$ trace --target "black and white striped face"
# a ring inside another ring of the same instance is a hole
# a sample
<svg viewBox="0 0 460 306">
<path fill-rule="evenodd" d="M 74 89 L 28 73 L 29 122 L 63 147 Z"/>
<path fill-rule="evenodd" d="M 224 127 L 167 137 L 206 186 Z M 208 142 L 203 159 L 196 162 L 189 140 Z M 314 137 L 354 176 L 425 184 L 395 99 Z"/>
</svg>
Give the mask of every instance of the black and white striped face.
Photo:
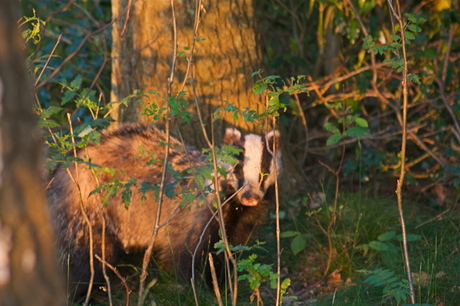
<svg viewBox="0 0 460 306">
<path fill-rule="evenodd" d="M 258 135 L 250 134 L 243 137 L 238 130 L 231 128 L 227 128 L 224 140 L 225 143 L 242 148 L 243 150 L 239 157 L 239 164 L 234 167 L 234 175 L 237 182 L 236 190 L 242 188 L 237 195 L 238 200 L 244 205 L 249 206 L 255 206 L 263 199 L 268 188 L 275 184 L 276 177 L 280 174 L 281 168 L 281 153 L 279 147 L 279 131 L 271 131 L 264 138 Z"/>
</svg>

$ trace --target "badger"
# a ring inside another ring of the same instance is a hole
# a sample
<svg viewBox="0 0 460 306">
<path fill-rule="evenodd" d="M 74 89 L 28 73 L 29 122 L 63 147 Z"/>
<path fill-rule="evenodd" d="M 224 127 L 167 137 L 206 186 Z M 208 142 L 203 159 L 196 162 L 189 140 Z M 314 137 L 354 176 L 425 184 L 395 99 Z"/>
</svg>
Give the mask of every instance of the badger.
<svg viewBox="0 0 460 306">
<path fill-rule="evenodd" d="M 193 268 L 200 270 L 206 260 L 207 251 L 215 251 L 214 244 L 221 239 L 216 213 L 215 188 L 213 178 L 199 184 L 193 180 L 193 171 L 205 167 L 206 157 L 196 149 L 184 145 L 172 136 L 167 143 L 166 133 L 151 125 L 127 124 L 102 133 L 99 144 L 91 144 L 85 148 L 70 152 L 70 156 L 76 155 L 80 161 L 69 165 L 57 167 L 49 174 L 49 185 L 47 197 L 63 265 L 69 276 L 70 294 L 77 298 L 86 292 L 90 276 L 90 224 L 93 247 L 92 256 L 104 256 L 106 262 L 116 266 L 121 255 L 141 253 L 146 250 L 154 233 L 158 202 L 158 186 L 162 180 L 163 162 L 166 152 L 165 146 L 169 145 L 168 164 L 164 184 L 173 190 L 173 194 L 163 196 L 158 232 L 154 238 L 153 257 L 156 263 L 173 271 L 184 280 L 190 280 Z M 223 216 L 228 242 L 233 245 L 243 245 L 247 242 L 255 226 L 262 222 L 268 210 L 267 193 L 274 184 L 281 167 L 281 154 L 279 148 L 279 131 L 271 131 L 265 137 L 253 134 L 243 135 L 237 129 L 227 128 L 223 143 L 240 148 L 233 165 L 220 161 L 219 165 L 226 171 L 218 177 Z M 95 282 L 102 281 L 102 263 L 94 258 Z M 109 186 L 115 182 L 121 183 L 121 187 L 110 193 Z M 192 193 L 193 200 L 184 202 L 186 192 Z"/>
</svg>

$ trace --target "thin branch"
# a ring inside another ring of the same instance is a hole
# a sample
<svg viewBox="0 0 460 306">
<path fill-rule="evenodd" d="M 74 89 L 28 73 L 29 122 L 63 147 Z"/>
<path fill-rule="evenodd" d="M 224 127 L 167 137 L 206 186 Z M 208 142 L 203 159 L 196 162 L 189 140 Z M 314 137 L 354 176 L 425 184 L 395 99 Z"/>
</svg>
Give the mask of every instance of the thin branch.
<svg viewBox="0 0 460 306">
<path fill-rule="evenodd" d="M 34 85 L 37 86 L 38 81 L 39 81 L 47 67 L 48 67 L 49 62 L 51 59 L 58 45 L 59 44 L 63 34 L 61 33 L 58 37 L 56 43 L 53 48 L 44 65 L 39 75 L 36 80 Z"/>
<path fill-rule="evenodd" d="M 213 287 L 218 303 L 219 306 L 223 306 L 222 297 L 221 299 L 220 291 L 216 274 L 214 263 L 214 261 L 211 253 L 208 253 L 208 259 L 210 267 L 211 274 Z"/>
<path fill-rule="evenodd" d="M 276 306 L 281 305 L 281 262 L 281 256 L 282 252 L 280 238 L 281 233 L 280 218 L 280 211 L 279 190 L 279 185 L 278 180 L 279 174 L 277 170 L 278 168 L 276 164 L 277 160 L 275 157 L 275 149 L 280 150 L 280 148 L 275 148 L 276 143 L 274 140 L 272 149 L 268 144 L 268 139 L 266 139 L 267 143 L 267 147 L 269 150 L 273 160 L 275 163 L 274 171 L 275 179 L 275 197 L 276 231 L 277 256 L 277 285 Z M 274 129 L 276 125 L 276 118 L 274 115 L 272 124 Z"/>
<path fill-rule="evenodd" d="M 392 6 L 391 1 L 387 1 L 390 8 L 399 24 L 400 28 L 401 39 L 402 57 L 404 65 L 402 85 L 403 89 L 402 128 L 403 128 L 401 150 L 401 158 L 400 176 L 397 182 L 397 189 L 396 189 L 398 208 L 399 216 L 402 233 L 402 241 L 404 257 L 404 261 L 409 285 L 411 303 L 415 305 L 415 294 L 413 285 L 407 241 L 407 236 L 404 216 L 403 211 L 403 201 L 402 188 L 406 171 L 405 164 L 407 140 L 407 120 L 408 98 L 407 78 L 408 74 L 408 63 L 406 49 L 406 44 L 404 24 L 402 18 L 401 9 L 399 0 L 396 0 L 396 4 L 398 13 L 395 12 Z"/>
<path fill-rule="evenodd" d="M 130 295 L 132 291 L 131 290 L 126 280 L 119 272 L 117 268 L 113 266 L 109 263 L 103 259 L 97 254 L 95 254 L 95 256 L 103 265 L 109 267 L 116 275 L 121 281 L 125 288 L 126 294 L 126 306 L 128 306 L 130 302 Z"/>
<path fill-rule="evenodd" d="M 120 37 L 123 37 L 129 20 L 130 14 L 130 12 L 135 0 L 129 0 L 126 13 L 126 16 L 122 31 L 121 32 Z"/>
<path fill-rule="evenodd" d="M 232 297 L 232 305 L 236 305 L 237 297 L 237 275 L 236 271 L 237 265 L 236 261 L 230 249 L 226 231 L 222 205 L 219 192 L 219 181 L 217 160 L 216 151 L 214 145 L 214 139 L 212 138 L 210 139 L 207 134 L 204 122 L 200 109 L 195 86 L 192 78 L 189 79 L 192 88 L 193 94 L 198 117 L 201 124 L 202 132 L 209 147 L 211 152 L 213 165 L 213 173 L 217 174 L 214 176 L 215 196 L 217 203 L 217 212 L 218 220 L 221 232 L 222 240 L 224 244 L 225 248 L 225 252 L 226 258 L 230 261 L 234 268 L 234 279 L 233 284 L 230 285 L 230 289 Z M 194 287 L 192 283 L 193 289 Z"/>
<path fill-rule="evenodd" d="M 457 24 L 455 23 L 451 23 L 449 31 L 449 37 L 447 43 L 446 52 L 443 65 L 442 73 L 442 77 L 441 79 L 443 84 L 445 83 L 446 79 L 449 61 L 450 53 L 452 46 L 453 36 L 454 38 L 457 26 Z"/>
<path fill-rule="evenodd" d="M 35 90 L 36 90 L 44 85 L 56 75 L 62 68 L 65 65 L 75 56 L 77 55 L 80 50 L 86 42 L 93 34 L 92 32 L 88 32 L 88 33 L 82 40 L 75 50 L 68 56 L 64 59 L 62 63 L 44 80 L 39 83 L 39 84 L 35 86 Z"/>
<path fill-rule="evenodd" d="M 141 277 L 140 275 L 140 282 L 138 300 L 138 306 L 142 305 L 144 298 L 145 280 L 147 276 L 147 270 L 148 266 L 159 229 L 162 207 L 163 203 L 168 161 L 169 157 L 170 126 L 170 107 L 168 103 L 167 108 L 167 118 L 165 124 L 165 131 L 166 137 L 165 142 L 166 142 L 162 173 L 159 191 L 159 196 L 156 213 L 154 230 L 151 237 L 149 245 L 144 254 Z M 168 98 L 171 97 L 171 89 L 174 78 L 174 72 L 175 72 L 177 36 L 175 13 L 174 0 L 171 0 L 171 9 L 173 24 L 173 37 L 174 49 L 170 76 L 168 79 Z"/>
<path fill-rule="evenodd" d="M 94 265 L 94 260 L 93 256 L 94 252 L 93 239 L 93 235 L 91 223 L 87 214 L 84 207 L 84 203 L 83 198 L 80 187 L 79 183 L 79 178 L 78 163 L 74 162 L 76 178 L 74 178 L 69 168 L 66 168 L 66 172 L 77 190 L 80 199 L 79 204 L 80 202 L 80 210 L 87 226 L 88 226 L 89 244 L 89 256 L 90 274 L 90 278 L 87 292 L 85 300 L 83 305 L 89 305 L 89 302 L 94 281 L 95 272 Z M 75 140 L 74 136 L 72 122 L 71 124 L 70 114 L 66 114 L 69 122 L 72 143 L 75 144 Z M 74 146 L 73 152 L 75 157 L 77 157 L 76 146 Z"/>
<path fill-rule="evenodd" d="M 104 215 L 103 214 L 101 218 L 102 220 L 102 231 L 101 235 L 102 235 L 101 249 L 102 257 L 100 260 L 102 263 L 101 259 L 105 262 L 106 255 L 105 257 L 105 250 L 106 246 L 105 242 L 106 234 L 106 223 L 107 223 Z M 107 285 L 107 293 L 109 301 L 109 305 L 111 306 L 113 305 L 111 293 L 111 285 L 109 277 L 107 273 L 106 266 L 105 264 L 102 264 L 102 269 L 103 275 Z M 97 254 L 94 256 L 99 259 Z"/>
</svg>

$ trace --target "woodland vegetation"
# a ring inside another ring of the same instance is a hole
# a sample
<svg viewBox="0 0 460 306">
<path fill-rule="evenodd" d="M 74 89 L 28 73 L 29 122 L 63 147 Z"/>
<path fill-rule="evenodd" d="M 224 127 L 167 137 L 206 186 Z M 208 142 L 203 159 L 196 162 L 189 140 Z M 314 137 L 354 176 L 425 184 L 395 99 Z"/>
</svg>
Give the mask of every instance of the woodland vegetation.
<svg viewBox="0 0 460 306">
<path fill-rule="evenodd" d="M 460 180 L 460 91 L 460 11 L 456 0 L 301 0 L 217 0 L 213 1 L 119 0 L 21 0 L 21 17 L 16 23 L 23 35 L 27 51 L 27 69 L 33 83 L 33 108 L 47 148 L 46 169 L 65 159 L 65 152 L 98 140 L 101 129 L 126 121 L 154 122 L 188 144 L 204 148 L 220 143 L 225 127 L 236 126 L 245 131 L 263 134 L 275 126 L 282 134 L 284 171 L 279 180 L 280 196 L 265 226 L 255 234 L 256 242 L 245 250 L 234 249 L 232 253 L 238 265 L 239 281 L 217 295 L 208 288 L 185 288 L 160 271 L 152 271 L 138 293 L 141 260 L 127 281 L 97 294 L 94 303 L 102 305 L 112 304 L 203 305 L 228 304 L 313 305 L 454 305 L 460 303 L 460 220 L 458 203 Z M 2 227 L 9 213 L 4 190 L 17 187 L 2 185 L 2 176 L 0 182 L 0 247 L 2 242 Z M 0 85 L 10 76 L 0 70 Z M 18 124 L 22 114 L 11 113 Z M 7 131 L 1 118 L 0 132 Z M 113 186 L 122 190 L 126 185 Z"/>
</svg>

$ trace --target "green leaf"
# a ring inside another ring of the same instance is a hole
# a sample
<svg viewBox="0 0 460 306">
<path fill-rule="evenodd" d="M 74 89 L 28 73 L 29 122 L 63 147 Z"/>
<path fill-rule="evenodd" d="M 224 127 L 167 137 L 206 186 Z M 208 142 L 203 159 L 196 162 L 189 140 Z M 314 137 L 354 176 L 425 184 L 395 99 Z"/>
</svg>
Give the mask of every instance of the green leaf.
<svg viewBox="0 0 460 306">
<path fill-rule="evenodd" d="M 413 24 L 409 24 L 411 25 L 408 25 L 408 29 L 413 32 L 421 32 L 421 27 L 417 25 Z"/>
<path fill-rule="evenodd" d="M 354 248 L 356 250 L 363 250 L 363 255 L 366 256 L 369 250 L 369 245 L 367 244 L 362 244 L 364 245 L 359 245 Z M 359 272 L 363 272 L 367 273 L 367 271 L 361 270 L 356 271 Z"/>
<path fill-rule="evenodd" d="M 124 190 L 122 192 L 122 201 L 124 204 L 126 209 L 128 209 L 129 208 L 132 195 L 132 193 L 130 189 L 129 190 L 129 185 L 126 185 Z"/>
<path fill-rule="evenodd" d="M 80 88 L 82 82 L 82 78 L 81 75 L 78 75 L 72 82 L 71 80 L 70 87 L 75 90 L 76 90 Z"/>
<path fill-rule="evenodd" d="M 191 192 L 187 192 L 182 194 L 182 199 L 180 201 L 179 207 L 183 207 L 189 203 L 191 203 L 196 200 L 196 194 L 195 194 Z"/>
<path fill-rule="evenodd" d="M 403 59 L 401 59 L 399 60 L 395 58 L 390 58 L 392 59 L 385 59 L 384 62 L 386 63 L 390 63 L 391 67 L 395 69 L 402 69 L 403 65 Z"/>
<path fill-rule="evenodd" d="M 265 76 L 264 80 L 272 80 L 281 79 L 281 77 L 277 75 L 271 75 L 266 77 Z"/>
<path fill-rule="evenodd" d="M 404 32 L 406 40 L 413 40 L 415 39 L 415 35 L 411 32 L 410 31 L 406 31 Z"/>
<path fill-rule="evenodd" d="M 268 86 L 266 84 L 258 82 L 259 83 L 255 83 L 253 87 L 253 92 L 256 94 L 261 94 L 268 89 Z"/>
<path fill-rule="evenodd" d="M 368 123 L 365 119 L 358 117 L 355 120 L 355 122 L 358 126 L 367 128 L 368 127 Z"/>
<path fill-rule="evenodd" d="M 389 250 L 389 246 L 385 243 L 378 241 L 372 241 L 369 243 L 369 247 L 375 250 L 380 251 L 387 251 Z"/>
<path fill-rule="evenodd" d="M 370 35 L 369 35 L 364 38 L 363 48 L 365 49 L 369 49 L 375 46 L 375 43 L 372 36 Z"/>
<path fill-rule="evenodd" d="M 398 35 L 394 34 L 389 36 L 391 37 L 390 38 L 394 41 L 400 41 L 401 39 L 402 38 Z"/>
<path fill-rule="evenodd" d="M 299 233 L 301 232 L 293 231 L 284 231 L 280 233 L 280 237 L 283 238 L 293 237 L 301 234 Z"/>
<path fill-rule="evenodd" d="M 340 130 L 335 126 L 331 123 L 330 122 L 326 122 L 324 125 L 324 128 L 328 131 L 334 134 L 340 134 Z"/>
<path fill-rule="evenodd" d="M 396 236 L 396 232 L 394 231 L 390 231 L 388 232 L 387 232 L 383 234 L 381 234 L 378 238 L 378 240 L 384 242 L 382 241 L 387 241 L 392 239 Z"/>
<path fill-rule="evenodd" d="M 38 126 L 41 128 L 53 128 L 60 127 L 60 124 L 53 120 L 39 120 L 38 122 Z"/>
<path fill-rule="evenodd" d="M 426 20 L 426 19 L 422 17 L 418 17 L 414 15 L 409 13 L 405 13 L 404 16 L 409 19 L 409 21 L 416 24 L 420 24 L 425 22 Z"/>
<path fill-rule="evenodd" d="M 354 137 L 363 137 L 369 135 L 370 133 L 369 129 L 365 127 L 357 126 L 359 127 L 351 127 L 344 131 L 345 136 Z"/>
<path fill-rule="evenodd" d="M 334 145 L 341 141 L 343 137 L 341 134 L 334 134 L 332 135 L 327 139 L 326 144 L 327 146 Z"/>
<path fill-rule="evenodd" d="M 76 95 L 76 92 L 72 90 L 69 90 L 65 92 L 63 98 L 61 100 L 61 105 L 63 105 L 67 103 L 73 99 Z"/>
<path fill-rule="evenodd" d="M 63 108 L 59 107 L 51 105 L 51 106 L 46 109 L 45 109 L 40 113 L 39 118 L 42 119 L 47 119 L 53 115 L 58 113 L 63 110 L 61 109 Z"/>
<path fill-rule="evenodd" d="M 296 255 L 300 252 L 304 250 L 306 246 L 306 240 L 302 235 L 298 235 L 292 240 L 291 245 L 291 249 L 294 255 Z"/>
<path fill-rule="evenodd" d="M 418 84 L 421 84 L 420 79 L 420 77 L 416 74 L 408 74 L 407 78 L 408 80 Z"/>
<path fill-rule="evenodd" d="M 388 51 L 393 51 L 395 48 L 396 47 L 392 44 L 389 45 L 375 46 L 370 49 L 371 51 L 376 53 L 379 54 L 383 55 Z"/>
</svg>

